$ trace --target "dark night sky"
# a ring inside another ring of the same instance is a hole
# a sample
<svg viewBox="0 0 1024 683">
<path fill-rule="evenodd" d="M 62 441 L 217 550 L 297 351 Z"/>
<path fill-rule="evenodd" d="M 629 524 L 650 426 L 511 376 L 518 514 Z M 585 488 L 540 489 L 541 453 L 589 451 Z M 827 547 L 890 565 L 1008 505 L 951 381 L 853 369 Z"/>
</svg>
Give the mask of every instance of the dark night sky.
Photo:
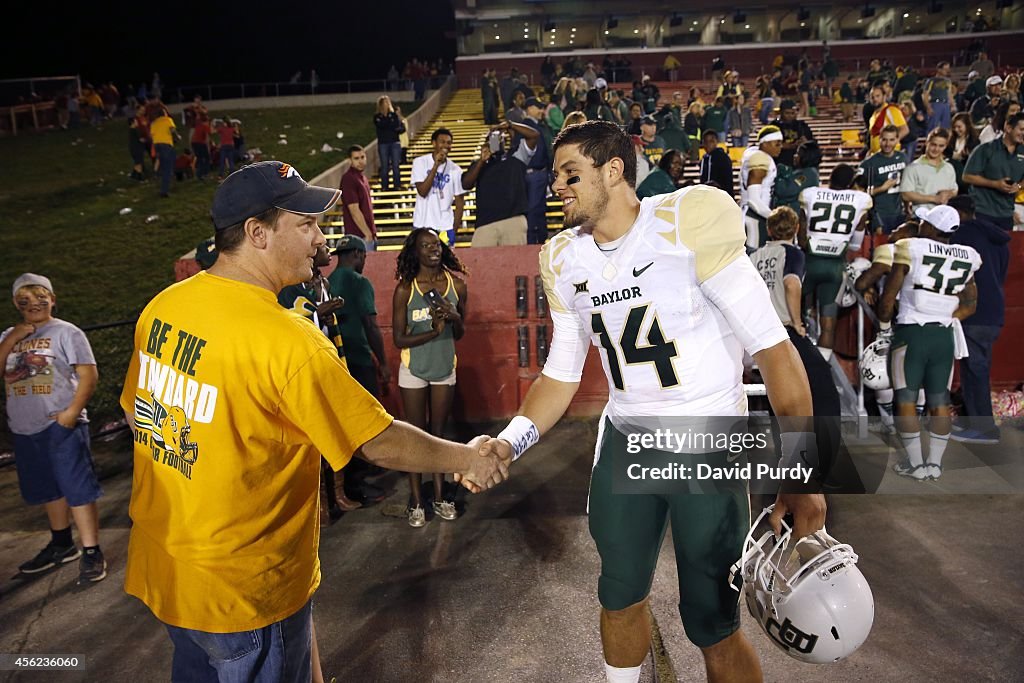
<svg viewBox="0 0 1024 683">
<path fill-rule="evenodd" d="M 0 41 L 0 79 L 80 73 L 85 81 L 114 80 L 117 85 L 147 79 L 157 70 L 167 85 L 287 80 L 294 71 L 316 69 L 322 80 L 383 78 L 392 62 L 400 69 L 408 59 L 416 56 L 451 61 L 455 55 L 453 8 L 449 0 L 297 2 L 240 1 L 178 4 L 172 12 L 167 3 L 147 2 L 125 4 L 113 12 L 100 6 L 106 3 L 79 3 L 57 7 L 35 2 L 36 10 L 6 26 L 4 41 Z M 196 35 L 194 16 L 202 17 L 203 35 Z"/>
</svg>

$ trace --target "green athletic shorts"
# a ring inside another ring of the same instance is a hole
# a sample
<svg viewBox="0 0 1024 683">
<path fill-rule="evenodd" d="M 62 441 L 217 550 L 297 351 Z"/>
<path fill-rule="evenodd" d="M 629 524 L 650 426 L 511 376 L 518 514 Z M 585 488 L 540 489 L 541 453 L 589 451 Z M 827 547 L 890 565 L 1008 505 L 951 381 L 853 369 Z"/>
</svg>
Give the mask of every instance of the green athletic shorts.
<svg viewBox="0 0 1024 683">
<path fill-rule="evenodd" d="M 919 391 L 924 387 L 926 403 L 930 409 L 950 404 L 949 387 L 953 369 L 954 343 L 952 328 L 936 323 L 923 324 L 897 325 L 894 331 L 889 360 L 889 372 L 897 403 L 916 404 Z"/>
<path fill-rule="evenodd" d="M 626 437 L 606 419 L 600 444 L 601 456 L 593 472 L 589 500 L 589 527 L 601 558 L 601 573 L 598 584 L 599 601 L 606 610 L 620 610 L 642 601 L 649 593 L 668 520 L 672 522 L 672 535 L 677 564 L 679 593 L 679 611 L 688 639 L 699 647 L 710 647 L 739 629 L 738 593 L 728 585 L 729 568 L 740 556 L 750 520 L 746 482 L 734 482 L 718 489 L 727 493 L 662 495 L 654 494 L 612 494 L 612 453 L 626 451 Z"/>
<path fill-rule="evenodd" d="M 838 314 L 838 306 L 835 302 L 842 285 L 846 259 L 839 257 L 830 257 L 807 254 L 806 259 L 806 271 L 802 285 L 805 301 L 808 308 L 812 302 L 817 302 L 821 316 L 834 317 Z"/>
</svg>

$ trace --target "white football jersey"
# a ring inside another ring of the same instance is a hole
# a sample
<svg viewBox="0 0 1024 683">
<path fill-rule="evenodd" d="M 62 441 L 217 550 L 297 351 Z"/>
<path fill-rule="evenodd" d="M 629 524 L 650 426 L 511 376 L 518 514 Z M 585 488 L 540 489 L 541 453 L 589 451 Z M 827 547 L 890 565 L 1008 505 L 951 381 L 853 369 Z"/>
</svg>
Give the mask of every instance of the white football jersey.
<svg viewBox="0 0 1024 683">
<path fill-rule="evenodd" d="M 772 157 L 755 145 L 746 149 L 742 155 L 739 178 L 740 184 L 740 207 L 746 212 L 748 204 L 748 179 L 751 170 L 765 170 L 766 174 L 761 183 L 769 188 L 773 188 L 777 173 L 776 163 Z"/>
<path fill-rule="evenodd" d="M 843 255 L 852 236 L 866 213 L 873 205 L 870 195 L 865 192 L 857 190 L 836 190 L 821 186 L 804 189 L 800 194 L 800 204 L 807 218 L 807 232 L 809 243 L 809 253 L 818 256 L 839 257 Z"/>
<path fill-rule="evenodd" d="M 899 324 L 921 324 L 937 322 L 947 326 L 952 324 L 952 315 L 960 303 L 958 295 L 971 279 L 982 263 L 980 255 L 971 246 L 946 244 L 927 238 L 911 238 L 898 241 L 895 246 L 894 264 L 908 265 L 909 269 L 900 291 L 900 306 L 897 320 Z"/>
<path fill-rule="evenodd" d="M 553 317 L 571 316 L 580 341 L 587 337 L 598 348 L 609 387 L 609 403 L 605 413 L 612 417 L 655 416 L 745 416 L 747 408 L 741 377 L 744 348 L 721 309 L 709 299 L 710 288 L 722 288 L 721 281 L 707 282 L 726 268 L 744 268 L 729 294 L 737 298 L 755 299 L 743 288 L 756 287 L 767 307 L 757 324 L 756 341 L 746 343 L 751 355 L 789 338 L 770 304 L 766 287 L 745 254 L 742 216 L 734 200 L 721 190 L 699 185 L 642 200 L 637 220 L 611 253 L 600 251 L 592 236 L 576 228 L 562 231 L 543 247 L 540 267 Z M 579 343 L 573 352 L 575 368 L 581 368 L 589 345 Z M 750 339 L 751 326 L 740 332 Z M 548 366 L 545 373 L 558 378 Z"/>
</svg>

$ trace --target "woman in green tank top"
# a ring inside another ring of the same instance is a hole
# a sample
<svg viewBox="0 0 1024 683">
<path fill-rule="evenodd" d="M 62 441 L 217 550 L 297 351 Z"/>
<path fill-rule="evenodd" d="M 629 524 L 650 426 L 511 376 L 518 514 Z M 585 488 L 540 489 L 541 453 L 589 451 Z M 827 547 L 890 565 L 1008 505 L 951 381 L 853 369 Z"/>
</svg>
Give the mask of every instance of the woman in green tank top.
<svg viewBox="0 0 1024 683">
<path fill-rule="evenodd" d="M 436 231 L 428 228 L 418 228 L 410 232 L 397 259 L 396 277 L 398 281 L 393 298 L 393 341 L 401 351 L 402 362 L 399 375 L 399 384 L 405 418 L 409 423 L 440 437 L 451 410 L 455 385 L 455 342 L 463 336 L 467 294 L 465 280 L 452 277 L 452 271 L 465 276 L 469 273 L 449 246 L 440 240 Z M 412 527 L 423 527 L 426 521 L 421 492 L 421 474 L 409 474 L 411 493 L 407 519 Z M 434 474 L 434 513 L 443 519 L 454 520 L 457 516 L 454 501 L 443 494 L 444 474 Z"/>
</svg>

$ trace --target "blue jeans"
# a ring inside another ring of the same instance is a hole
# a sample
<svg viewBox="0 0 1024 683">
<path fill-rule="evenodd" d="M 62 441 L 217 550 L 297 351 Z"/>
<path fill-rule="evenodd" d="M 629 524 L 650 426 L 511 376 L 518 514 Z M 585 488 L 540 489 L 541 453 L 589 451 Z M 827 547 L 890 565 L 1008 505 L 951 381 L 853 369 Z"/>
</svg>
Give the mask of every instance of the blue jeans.
<svg viewBox="0 0 1024 683">
<path fill-rule="evenodd" d="M 889 235 L 904 222 L 905 218 L 902 213 L 891 215 L 881 215 L 876 213 L 875 217 L 879 227 L 881 227 L 883 234 Z"/>
<path fill-rule="evenodd" d="M 996 429 L 992 414 L 990 379 L 993 347 L 1001 332 L 1001 326 L 985 325 L 971 325 L 963 324 L 963 330 L 966 338 L 969 357 L 960 360 L 961 378 L 961 386 L 965 408 L 970 420 L 970 428 L 989 431 Z"/>
<path fill-rule="evenodd" d="M 527 243 L 532 244 L 542 244 L 546 242 L 548 234 L 546 220 L 546 200 L 548 176 L 546 169 L 540 169 L 526 175 L 527 203 Z"/>
<path fill-rule="evenodd" d="M 279 683 L 308 682 L 311 678 L 311 602 L 307 602 L 300 610 L 291 616 L 262 628 L 249 631 L 230 633 L 212 633 L 165 625 L 174 645 L 171 676 L 172 683 Z"/>
<path fill-rule="evenodd" d="M 225 175 L 225 167 L 228 173 L 234 172 L 235 168 L 235 147 L 232 145 L 222 145 L 220 148 L 220 171 L 221 175 Z"/>
<path fill-rule="evenodd" d="M 928 117 L 927 127 L 929 132 L 933 130 L 937 127 L 950 128 L 951 122 L 950 106 L 948 102 L 931 102 L 932 111 L 932 115 Z"/>
<path fill-rule="evenodd" d="M 400 174 L 401 150 L 401 145 L 399 141 L 392 143 L 378 143 L 378 151 L 380 162 L 380 169 L 379 173 L 380 177 L 382 191 L 387 191 L 392 188 L 398 189 L 401 183 Z M 389 180 L 389 175 L 393 180 Z"/>
<path fill-rule="evenodd" d="M 763 125 L 767 125 L 774 105 L 774 99 L 769 97 L 762 100 L 762 106 L 759 118 Z"/>
<path fill-rule="evenodd" d="M 173 176 L 176 157 L 175 149 L 172 145 L 162 144 L 156 144 L 155 146 L 160 168 L 159 170 L 160 178 L 160 194 L 165 195 L 169 194 L 171 180 Z"/>
</svg>

